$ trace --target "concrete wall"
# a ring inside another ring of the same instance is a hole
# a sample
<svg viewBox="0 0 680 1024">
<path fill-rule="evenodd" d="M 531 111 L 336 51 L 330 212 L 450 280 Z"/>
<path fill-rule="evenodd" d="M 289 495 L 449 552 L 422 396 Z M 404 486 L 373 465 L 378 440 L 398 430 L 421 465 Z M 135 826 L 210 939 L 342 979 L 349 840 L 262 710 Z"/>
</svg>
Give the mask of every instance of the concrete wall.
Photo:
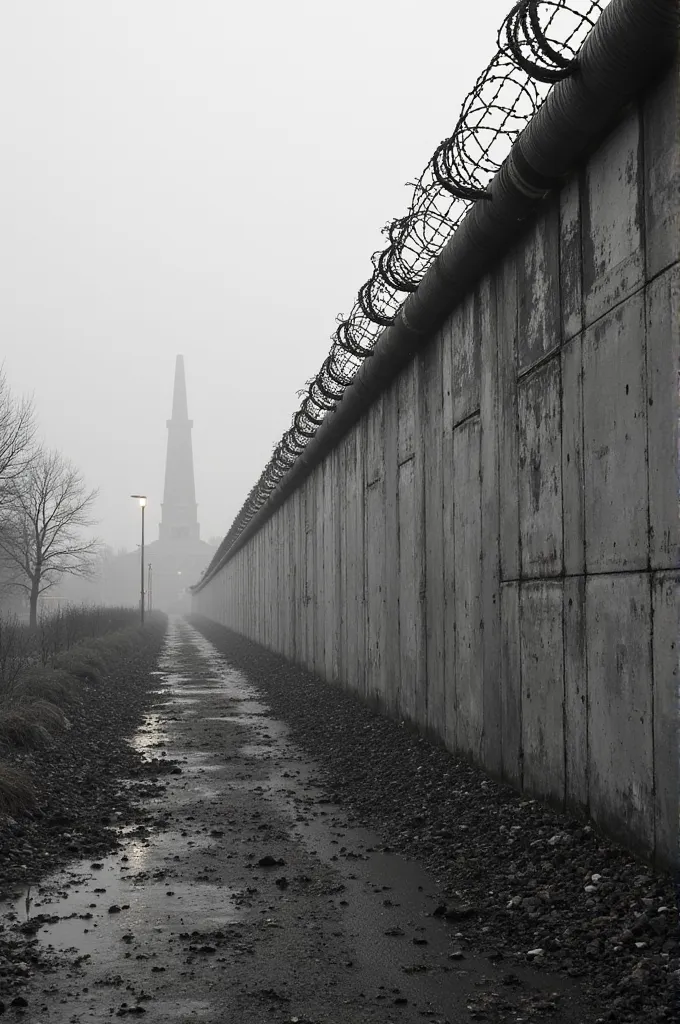
<svg viewBox="0 0 680 1024">
<path fill-rule="evenodd" d="M 415 724 L 522 790 L 588 813 L 611 834 L 661 864 L 677 863 L 678 773 L 677 719 L 679 533 L 677 451 L 680 285 L 678 95 L 676 70 L 630 108 L 587 162 L 543 207 L 521 240 L 453 311 L 444 326 L 306 481 L 195 598 L 196 609 Z"/>
</svg>

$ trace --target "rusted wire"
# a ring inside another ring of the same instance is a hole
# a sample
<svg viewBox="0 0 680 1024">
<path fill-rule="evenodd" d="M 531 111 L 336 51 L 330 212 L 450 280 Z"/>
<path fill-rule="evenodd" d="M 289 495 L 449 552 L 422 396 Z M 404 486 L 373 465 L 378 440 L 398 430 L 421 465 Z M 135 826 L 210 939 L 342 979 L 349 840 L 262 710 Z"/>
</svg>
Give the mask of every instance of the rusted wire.
<svg viewBox="0 0 680 1024">
<path fill-rule="evenodd" d="M 316 376 L 300 391 L 301 405 L 230 528 L 221 548 L 227 548 L 235 541 L 299 457 L 329 411 L 334 408 L 364 360 L 369 357 L 382 330 L 390 325 L 408 294 L 414 290 L 473 202 L 490 202 L 489 184 L 517 137 L 539 108 L 551 85 L 573 74 L 578 66 L 578 50 L 609 0 L 518 0 L 504 20 L 497 35 L 497 51 L 465 99 L 452 134 L 440 143 L 415 185 L 409 209 L 382 229 L 388 245 L 372 256 L 372 274 L 361 287 L 348 317 L 339 318 L 329 353 Z"/>
</svg>

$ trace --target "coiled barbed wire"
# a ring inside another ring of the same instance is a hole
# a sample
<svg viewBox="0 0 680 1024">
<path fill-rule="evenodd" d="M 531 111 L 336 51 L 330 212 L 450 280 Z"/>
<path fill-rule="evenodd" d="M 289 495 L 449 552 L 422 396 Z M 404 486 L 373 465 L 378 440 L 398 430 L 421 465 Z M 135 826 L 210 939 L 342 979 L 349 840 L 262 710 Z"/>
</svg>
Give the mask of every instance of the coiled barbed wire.
<svg viewBox="0 0 680 1024">
<path fill-rule="evenodd" d="M 538 110 L 552 84 L 572 75 L 577 65 L 577 55 L 583 41 L 609 0 L 519 0 L 503 21 L 497 37 L 497 52 L 465 99 L 453 133 L 440 143 L 415 185 L 408 213 L 386 225 L 382 232 L 388 244 L 372 256 L 373 273 L 361 287 L 348 317 L 339 319 L 329 353 L 317 375 L 297 394 L 302 400 L 289 428 L 275 447 L 269 461 L 232 524 L 219 551 L 230 548 L 300 456 L 330 410 L 334 408 L 365 359 L 369 357 L 383 328 L 390 326 L 408 294 L 413 291 L 473 203 L 490 200 L 489 185 L 518 135 Z"/>
</svg>

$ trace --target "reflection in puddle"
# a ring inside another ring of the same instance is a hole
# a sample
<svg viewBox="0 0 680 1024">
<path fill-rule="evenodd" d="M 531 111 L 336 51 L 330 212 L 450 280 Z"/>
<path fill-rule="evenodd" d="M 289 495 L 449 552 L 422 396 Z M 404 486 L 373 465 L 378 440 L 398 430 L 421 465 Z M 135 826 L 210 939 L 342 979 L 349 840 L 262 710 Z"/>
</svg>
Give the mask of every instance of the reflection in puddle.
<svg viewBox="0 0 680 1024">
<path fill-rule="evenodd" d="M 131 942 L 136 930 L 160 930 L 192 926 L 218 928 L 236 921 L 240 915 L 233 901 L 233 890 L 221 885 L 219 881 L 183 882 L 172 877 L 172 866 L 179 855 L 210 847 L 210 837 L 187 838 L 173 832 L 156 836 L 151 840 L 128 842 L 120 852 L 99 862 L 101 866 L 83 872 L 84 864 L 47 880 L 36 890 L 27 889 L 10 905 L 3 908 L 3 916 L 25 928 L 32 922 L 32 930 L 41 941 L 61 951 L 74 950 L 81 955 L 102 955 L 118 949 L 121 941 Z"/>
<path fill-rule="evenodd" d="M 245 744 L 239 748 L 239 754 L 247 757 L 258 758 L 267 758 L 282 753 L 279 746 L 251 744 Z"/>
</svg>

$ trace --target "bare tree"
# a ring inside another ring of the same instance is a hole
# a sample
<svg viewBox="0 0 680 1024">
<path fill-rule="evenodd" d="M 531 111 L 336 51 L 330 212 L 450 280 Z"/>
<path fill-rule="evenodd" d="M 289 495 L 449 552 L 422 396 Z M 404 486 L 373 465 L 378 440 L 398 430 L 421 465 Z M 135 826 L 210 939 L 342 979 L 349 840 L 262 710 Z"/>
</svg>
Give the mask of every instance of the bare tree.
<svg viewBox="0 0 680 1024">
<path fill-rule="evenodd" d="M 0 366 L 0 516 L 11 491 L 11 487 L 14 481 L 25 472 L 33 454 L 33 441 L 35 430 L 35 424 L 32 403 L 27 399 L 17 400 L 11 392 L 4 370 Z M 0 517 L 0 530 L 2 525 Z"/>
<path fill-rule="evenodd" d="M 58 452 L 38 450 L 24 472 L 13 480 L 9 486 L 4 528 L 0 533 L 0 549 L 14 569 L 14 583 L 29 595 L 30 624 L 34 629 L 37 624 L 38 597 L 66 575 L 88 577 L 93 570 L 98 545 L 96 540 L 83 538 L 82 530 L 94 524 L 91 513 L 97 490 L 88 491 L 80 472 Z"/>
</svg>

